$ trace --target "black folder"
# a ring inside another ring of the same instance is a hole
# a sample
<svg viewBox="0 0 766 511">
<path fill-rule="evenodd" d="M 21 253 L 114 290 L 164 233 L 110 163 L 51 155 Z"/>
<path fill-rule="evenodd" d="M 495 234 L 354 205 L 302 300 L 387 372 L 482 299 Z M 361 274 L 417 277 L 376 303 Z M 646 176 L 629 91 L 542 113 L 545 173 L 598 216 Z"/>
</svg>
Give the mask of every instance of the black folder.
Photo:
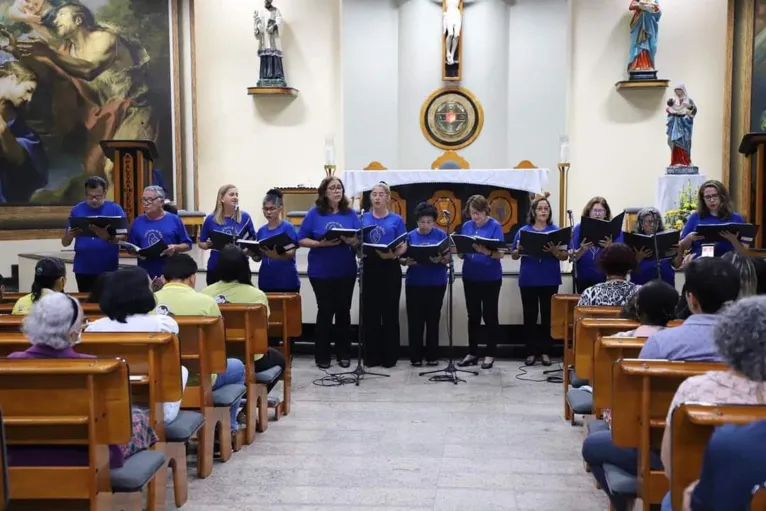
<svg viewBox="0 0 766 511">
<path fill-rule="evenodd" d="M 495 239 L 491 239 L 478 236 L 470 236 L 459 234 L 453 234 L 451 237 L 459 254 L 472 254 L 477 253 L 473 246 L 474 244 L 485 247 L 494 251 L 503 250 L 508 247 L 508 243 Z"/>
<path fill-rule="evenodd" d="M 554 254 L 544 251 L 544 247 L 549 243 L 556 245 L 567 247 L 571 239 L 572 227 L 566 227 L 554 231 L 544 232 L 540 232 L 525 230 L 521 230 L 519 242 L 521 246 L 521 254 L 536 257 L 541 257 Z"/>
<path fill-rule="evenodd" d="M 610 221 L 603 220 L 586 217 L 581 217 L 581 222 L 580 226 L 579 239 L 580 245 L 586 240 L 596 246 L 606 238 L 610 238 L 614 243 L 619 237 L 623 227 L 625 211 L 616 216 Z"/>
<path fill-rule="evenodd" d="M 127 218 L 119 216 L 90 216 L 86 217 L 69 217 L 69 224 L 71 228 L 79 228 L 82 232 L 81 236 L 94 237 L 98 236 L 88 228 L 92 225 L 104 228 L 112 235 L 124 235 L 128 233 L 129 224 Z"/>
<path fill-rule="evenodd" d="M 741 241 L 747 243 L 751 243 L 757 234 L 759 229 L 758 225 L 746 223 L 733 223 L 710 224 L 704 225 L 698 225 L 695 230 L 699 235 L 704 236 L 704 242 L 714 242 L 727 241 L 720 236 L 720 232 L 725 231 L 736 233 Z"/>
<path fill-rule="evenodd" d="M 168 248 L 168 244 L 163 240 L 161 239 L 149 246 L 144 248 L 143 249 L 129 242 L 119 242 L 118 245 L 132 254 L 144 257 L 147 259 L 158 259 L 162 257 L 161 254 Z"/>
<path fill-rule="evenodd" d="M 404 257 L 412 259 L 419 264 L 435 264 L 430 259 L 431 257 L 442 256 L 450 251 L 449 238 L 444 238 L 440 243 L 428 245 L 409 245 Z"/>
<path fill-rule="evenodd" d="M 637 251 L 644 249 L 653 255 L 650 257 L 654 257 L 655 242 L 654 238 L 656 237 L 656 243 L 659 254 L 659 259 L 664 259 L 676 257 L 677 252 L 676 248 L 680 240 L 680 232 L 676 230 L 667 230 L 653 235 L 649 235 L 634 233 L 624 232 L 624 243 Z"/>
<path fill-rule="evenodd" d="M 367 256 L 380 258 L 377 251 L 386 252 L 393 252 L 407 240 L 408 233 L 404 233 L 388 244 L 381 244 L 363 243 L 363 253 Z"/>
<path fill-rule="evenodd" d="M 232 244 L 236 244 L 237 240 L 237 236 L 232 234 L 227 233 L 222 231 L 211 231 L 208 239 L 212 242 L 212 249 L 220 251 L 228 245 Z"/>
<path fill-rule="evenodd" d="M 242 248 L 253 250 L 255 252 L 259 252 L 263 249 L 274 250 L 279 254 L 283 254 L 288 251 L 297 248 L 297 243 L 287 233 L 283 232 L 276 235 L 265 238 L 261 240 L 245 240 L 243 239 L 237 240 L 237 244 Z"/>
<path fill-rule="evenodd" d="M 363 238 L 363 235 L 375 228 L 375 226 L 366 226 L 359 229 L 333 228 L 327 231 L 324 235 L 320 240 L 328 240 L 330 241 L 338 239 L 338 240 L 342 237 L 356 237 Z"/>
</svg>

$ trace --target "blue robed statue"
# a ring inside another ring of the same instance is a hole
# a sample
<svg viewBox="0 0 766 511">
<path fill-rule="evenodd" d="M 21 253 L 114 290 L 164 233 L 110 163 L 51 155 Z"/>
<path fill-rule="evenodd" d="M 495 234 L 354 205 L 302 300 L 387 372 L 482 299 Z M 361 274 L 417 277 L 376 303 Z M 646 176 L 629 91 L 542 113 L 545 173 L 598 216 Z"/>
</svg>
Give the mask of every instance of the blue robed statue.
<svg viewBox="0 0 766 511">
<path fill-rule="evenodd" d="M 668 144 L 671 150 L 671 161 L 670 168 L 676 168 L 674 173 L 696 173 L 696 168 L 692 167 L 691 152 L 692 139 L 694 119 L 698 110 L 696 104 L 688 95 L 686 88 L 682 83 L 674 87 L 674 96 L 668 100 L 666 110 L 667 117 L 666 126 L 666 132 L 668 139 Z M 681 172 L 681 168 L 689 169 L 685 172 Z"/>
<path fill-rule="evenodd" d="M 657 50 L 659 27 L 659 21 L 661 17 L 661 12 L 657 0 L 632 0 L 628 9 L 634 13 L 630 23 L 631 35 L 631 47 L 628 68 L 631 80 L 657 79 L 657 72 L 655 66 L 655 59 Z"/>
</svg>

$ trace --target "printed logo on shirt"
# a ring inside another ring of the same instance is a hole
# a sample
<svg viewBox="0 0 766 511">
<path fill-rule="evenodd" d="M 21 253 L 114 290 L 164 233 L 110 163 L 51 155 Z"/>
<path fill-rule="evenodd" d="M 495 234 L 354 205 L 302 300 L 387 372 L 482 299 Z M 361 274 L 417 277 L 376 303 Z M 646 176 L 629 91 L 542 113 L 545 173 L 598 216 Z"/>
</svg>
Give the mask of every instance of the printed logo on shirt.
<svg viewBox="0 0 766 511">
<path fill-rule="evenodd" d="M 342 229 L 343 227 L 344 226 L 340 223 L 335 221 L 330 221 L 326 223 L 325 227 L 325 231 L 328 231 L 334 228 Z"/>
<path fill-rule="evenodd" d="M 369 232 L 369 239 L 372 244 L 379 244 L 385 233 L 385 228 L 377 224 L 374 229 Z"/>
<path fill-rule="evenodd" d="M 170 308 L 166 305 L 165 304 L 161 304 L 156 307 L 156 308 L 155 312 L 160 315 L 169 316 L 173 315 L 172 314 Z"/>
<path fill-rule="evenodd" d="M 215 297 L 215 299 L 217 304 L 225 304 L 229 303 L 227 299 L 224 294 L 220 294 Z"/>
<path fill-rule="evenodd" d="M 151 229 L 145 232 L 144 239 L 147 247 L 152 245 L 158 242 L 164 238 L 162 232 L 156 229 Z"/>
</svg>

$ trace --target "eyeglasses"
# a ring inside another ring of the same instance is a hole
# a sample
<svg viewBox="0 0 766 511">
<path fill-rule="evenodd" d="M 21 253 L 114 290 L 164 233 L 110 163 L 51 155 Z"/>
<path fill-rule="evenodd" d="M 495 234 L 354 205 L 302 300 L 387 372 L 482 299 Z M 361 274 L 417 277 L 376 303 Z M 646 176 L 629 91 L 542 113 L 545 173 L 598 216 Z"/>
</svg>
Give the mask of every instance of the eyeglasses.
<svg viewBox="0 0 766 511">
<path fill-rule="evenodd" d="M 343 189 L 343 187 L 339 185 L 334 185 L 336 186 L 331 186 L 326 189 L 329 191 L 342 191 Z"/>
<path fill-rule="evenodd" d="M 144 204 L 150 204 L 159 199 L 159 197 L 155 197 L 153 198 L 142 198 L 141 201 Z"/>
<path fill-rule="evenodd" d="M 275 211 L 279 208 L 275 207 L 264 207 L 262 208 L 263 212 L 270 213 Z"/>
<path fill-rule="evenodd" d="M 100 200 L 104 199 L 104 195 L 100 194 L 96 195 L 92 195 L 88 194 L 86 196 L 87 200 L 92 200 L 97 201 L 95 200 Z"/>
<path fill-rule="evenodd" d="M 703 198 L 705 201 L 709 201 L 716 200 L 720 198 L 720 195 L 718 194 L 712 194 L 710 195 L 704 195 Z"/>
</svg>

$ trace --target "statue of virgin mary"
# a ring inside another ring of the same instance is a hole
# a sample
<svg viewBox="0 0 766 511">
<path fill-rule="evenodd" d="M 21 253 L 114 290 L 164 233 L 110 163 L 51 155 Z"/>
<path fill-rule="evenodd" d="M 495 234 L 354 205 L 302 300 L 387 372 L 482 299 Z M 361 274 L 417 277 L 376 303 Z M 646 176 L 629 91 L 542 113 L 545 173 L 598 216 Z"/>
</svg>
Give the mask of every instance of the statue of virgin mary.
<svg viewBox="0 0 766 511">
<path fill-rule="evenodd" d="M 657 0 L 632 0 L 628 9 L 634 13 L 630 23 L 631 35 L 631 47 L 628 68 L 631 80 L 652 80 L 657 79 L 657 71 L 655 67 L 655 61 L 661 13 Z"/>
<path fill-rule="evenodd" d="M 695 167 L 692 167 L 691 150 L 694 119 L 697 113 L 697 107 L 693 100 L 689 97 L 686 88 L 683 84 L 678 84 L 674 89 L 674 96 L 668 100 L 666 111 L 667 116 L 666 127 L 666 132 L 668 139 L 668 144 L 671 150 L 671 163 L 668 171 L 674 170 L 672 173 L 694 173 Z M 683 169 L 689 169 L 689 172 L 684 172 Z"/>
</svg>

